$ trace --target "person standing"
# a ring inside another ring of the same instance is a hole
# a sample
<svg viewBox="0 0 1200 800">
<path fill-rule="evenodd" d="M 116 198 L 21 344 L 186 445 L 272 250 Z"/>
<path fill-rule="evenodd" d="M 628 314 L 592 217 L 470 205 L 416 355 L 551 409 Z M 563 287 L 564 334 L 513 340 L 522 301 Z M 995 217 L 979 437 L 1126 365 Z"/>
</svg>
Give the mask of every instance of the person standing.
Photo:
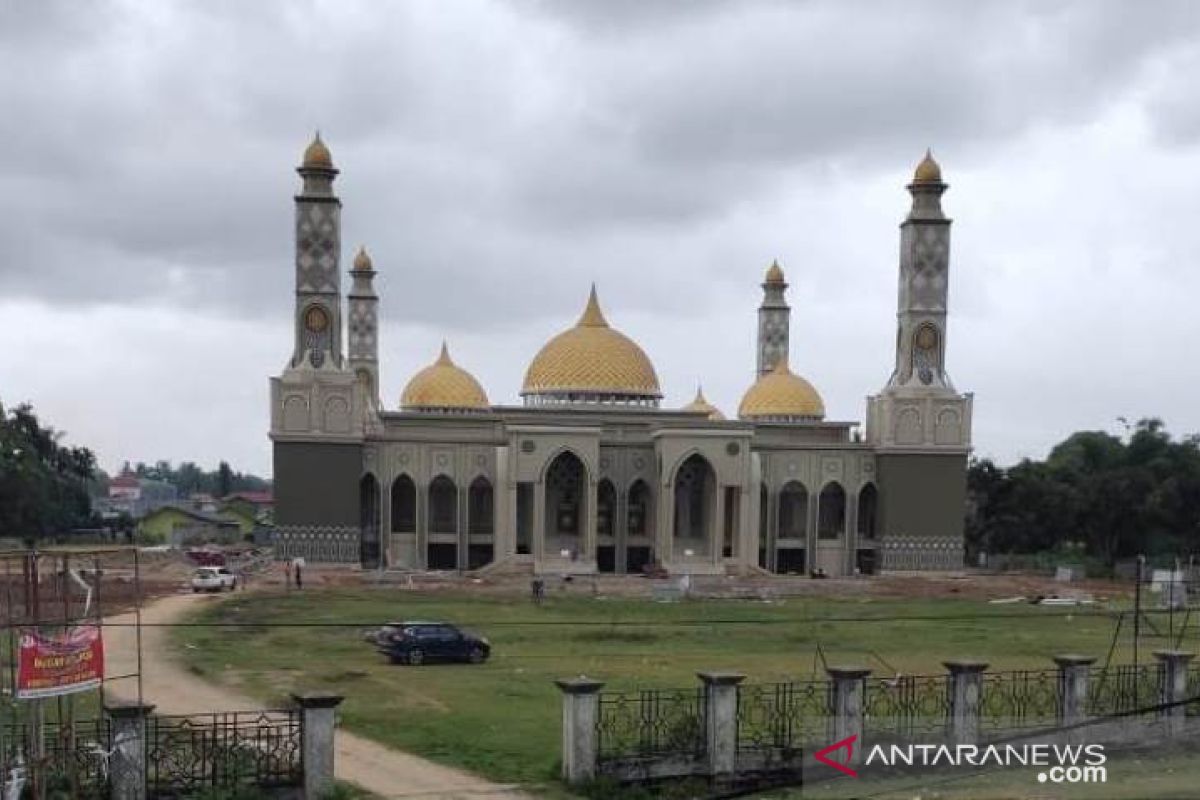
<svg viewBox="0 0 1200 800">
<path fill-rule="evenodd" d="M 285 589 L 290 591 L 291 587 L 292 567 L 292 563 L 289 559 L 284 561 L 285 585 Z"/>
<path fill-rule="evenodd" d="M 293 570 L 297 590 L 302 589 L 302 569 L 304 565 L 304 560 L 299 558 L 294 561 Z"/>
</svg>

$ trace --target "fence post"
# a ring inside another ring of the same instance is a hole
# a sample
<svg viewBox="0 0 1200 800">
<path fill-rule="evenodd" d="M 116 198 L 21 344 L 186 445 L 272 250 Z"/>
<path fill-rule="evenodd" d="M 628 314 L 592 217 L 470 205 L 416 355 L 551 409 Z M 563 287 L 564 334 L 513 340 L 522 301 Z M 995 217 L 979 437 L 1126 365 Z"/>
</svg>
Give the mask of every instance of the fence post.
<svg viewBox="0 0 1200 800">
<path fill-rule="evenodd" d="M 1177 703 L 1187 699 L 1187 672 L 1188 662 L 1194 657 L 1193 653 L 1176 650 L 1162 650 L 1152 653 L 1162 666 L 1159 702 L 1163 704 Z M 1173 736 L 1182 733 L 1185 724 L 1186 706 L 1181 705 L 1163 710 L 1166 733 Z"/>
<path fill-rule="evenodd" d="M 563 705 L 562 728 L 562 777 L 568 784 L 576 785 L 595 777 L 598 758 L 597 726 L 599 711 L 599 692 L 604 683 L 581 676 L 574 679 L 562 679 L 555 682 L 562 692 Z"/>
<path fill-rule="evenodd" d="M 704 684 L 706 749 L 709 771 L 712 776 L 733 772 L 736 764 L 738 721 L 738 686 L 745 678 L 745 674 L 729 672 L 699 672 L 698 676 Z"/>
<path fill-rule="evenodd" d="M 871 673 L 871 669 L 860 667 L 826 667 L 826 671 L 832 681 L 832 741 L 836 743 L 853 736 L 861 739 L 863 733 L 865 680 Z M 860 748 L 849 747 L 846 763 L 851 764 L 859 762 L 862 747 L 860 742 Z"/>
<path fill-rule="evenodd" d="M 108 764 L 113 800 L 144 800 L 147 796 L 147 744 L 146 737 L 147 719 L 154 709 L 153 705 L 130 703 L 111 703 L 106 705 L 105 712 L 111 721 L 112 751 Z"/>
<path fill-rule="evenodd" d="M 336 709 L 343 700 L 342 696 L 330 693 L 312 692 L 291 695 L 301 710 L 301 746 L 304 777 L 304 797 L 313 800 L 320 798 L 333 789 L 335 770 L 335 733 Z"/>
<path fill-rule="evenodd" d="M 985 662 L 962 660 L 942 662 L 949 672 L 949 737 L 954 744 L 974 744 L 979 736 L 983 673 L 989 665 Z"/>
<path fill-rule="evenodd" d="M 1053 657 L 1058 669 L 1059 704 L 1058 717 L 1060 726 L 1069 726 L 1081 723 L 1087 718 L 1091 667 L 1096 661 L 1095 657 L 1071 654 L 1064 654 Z"/>
</svg>

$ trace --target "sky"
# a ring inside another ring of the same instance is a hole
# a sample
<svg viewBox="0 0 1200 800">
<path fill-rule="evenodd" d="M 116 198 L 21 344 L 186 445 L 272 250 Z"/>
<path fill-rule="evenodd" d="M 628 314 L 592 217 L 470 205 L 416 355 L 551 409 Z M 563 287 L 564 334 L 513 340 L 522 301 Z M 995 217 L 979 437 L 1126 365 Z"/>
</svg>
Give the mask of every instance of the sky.
<svg viewBox="0 0 1200 800">
<path fill-rule="evenodd" d="M 8 342 L 0 351 L 0 403 L 28 402 L 71 443 L 89 445 L 110 472 L 125 461 L 188 460 L 269 475 L 268 381 L 292 354 L 294 166 L 318 128 L 340 169 L 345 269 L 360 243 L 373 254 L 381 303 L 381 387 L 384 405 L 395 409 L 404 383 L 448 342 L 456 361 L 477 376 L 495 404 L 517 404 L 524 370 L 542 343 L 577 319 L 593 281 L 610 323 L 639 342 L 655 364 L 668 408 L 688 403 L 700 381 L 708 398 L 730 415 L 753 378 L 755 319 L 764 269 L 777 258 L 790 281 L 792 367 L 819 388 L 831 420 L 863 420 L 866 396 L 883 388 L 894 362 L 898 227 L 909 207 L 905 184 L 928 146 L 951 186 L 942 200 L 953 225 L 947 367 L 958 390 L 974 392 L 974 452 L 1005 464 L 1040 456 L 1076 429 L 1123 430 L 1119 418 L 1161 417 L 1176 435 L 1200 431 L 1200 80 L 1200 4 L 1191 2 L 829 2 L 610 0 L 407 0 L 403 2 L 8 0 L 0 3 L 0 312 Z"/>
</svg>

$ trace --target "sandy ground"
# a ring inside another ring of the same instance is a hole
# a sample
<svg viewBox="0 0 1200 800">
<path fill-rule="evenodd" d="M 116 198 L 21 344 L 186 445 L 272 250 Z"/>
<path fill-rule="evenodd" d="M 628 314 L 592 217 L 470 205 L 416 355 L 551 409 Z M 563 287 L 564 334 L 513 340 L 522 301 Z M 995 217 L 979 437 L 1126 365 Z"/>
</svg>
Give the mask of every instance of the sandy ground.
<svg viewBox="0 0 1200 800">
<path fill-rule="evenodd" d="M 351 782 L 382 798 L 505 798 L 509 800 L 522 797 L 512 786 L 497 785 L 465 772 L 438 765 L 415 756 L 387 748 L 339 729 L 336 736 L 336 774 L 339 779 Z M 142 627 L 142 683 L 144 699 L 162 713 L 180 714 L 256 709 L 262 704 L 237 693 L 202 680 L 174 662 L 167 644 L 168 627 L 154 627 L 180 619 L 195 603 L 220 602 L 217 597 L 180 594 L 161 598 L 150 603 L 142 611 L 142 621 L 151 625 Z M 106 672 L 110 677 L 136 673 L 136 634 L 131 613 L 105 621 L 125 625 L 106 629 Z M 137 695 L 136 681 L 127 679 L 109 684 L 110 694 L 134 701 Z"/>
</svg>

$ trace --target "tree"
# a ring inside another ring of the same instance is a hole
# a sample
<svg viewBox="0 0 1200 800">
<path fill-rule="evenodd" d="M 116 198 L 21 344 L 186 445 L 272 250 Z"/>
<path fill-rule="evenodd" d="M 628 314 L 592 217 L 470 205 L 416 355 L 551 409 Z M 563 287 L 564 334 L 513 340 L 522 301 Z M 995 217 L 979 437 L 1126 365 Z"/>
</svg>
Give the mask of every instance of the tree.
<svg viewBox="0 0 1200 800">
<path fill-rule="evenodd" d="M 217 497 L 225 497 L 231 494 L 233 490 L 234 475 L 232 470 L 227 462 L 221 461 L 218 468 L 217 487 Z"/>
<path fill-rule="evenodd" d="M 49 427 L 43 427 L 29 404 L 21 404 L 8 413 L 0 405 L 0 536 L 29 541 L 93 524 L 89 491 L 96 470 L 94 454 L 86 448 L 61 445 L 62 434 Z"/>
</svg>

